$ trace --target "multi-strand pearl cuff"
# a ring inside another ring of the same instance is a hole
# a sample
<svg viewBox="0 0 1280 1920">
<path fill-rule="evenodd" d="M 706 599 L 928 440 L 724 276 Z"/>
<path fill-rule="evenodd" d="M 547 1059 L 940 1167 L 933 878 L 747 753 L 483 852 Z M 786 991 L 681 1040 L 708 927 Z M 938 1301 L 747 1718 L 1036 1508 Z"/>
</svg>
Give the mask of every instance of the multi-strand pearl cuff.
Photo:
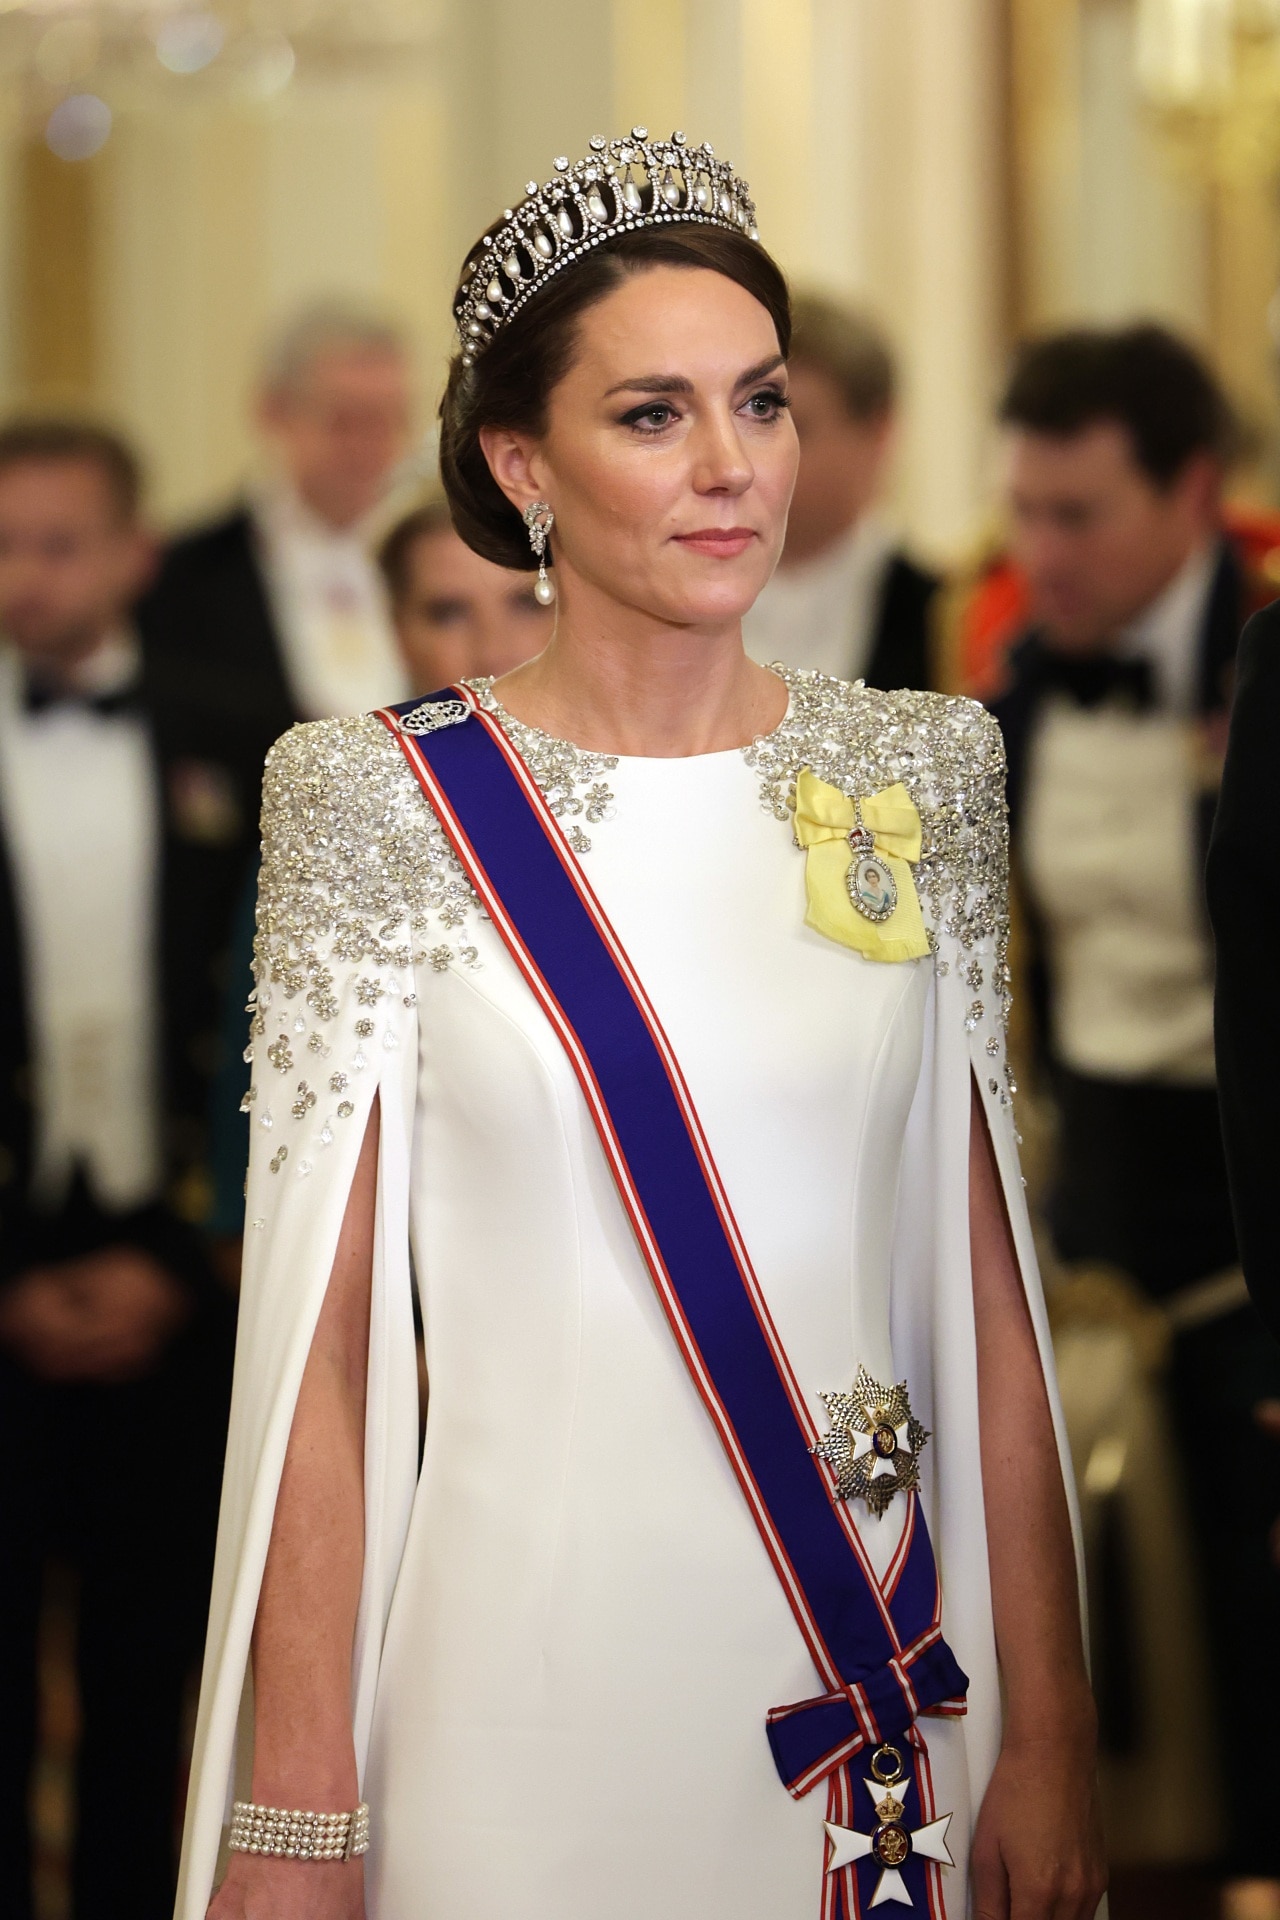
<svg viewBox="0 0 1280 1920">
<path fill-rule="evenodd" d="M 329 1813 L 279 1809 L 237 1800 L 233 1806 L 228 1845 L 231 1851 L 315 1861 L 347 1861 L 366 1852 L 369 1845 L 369 1807 L 363 1802 L 351 1812 Z"/>
</svg>

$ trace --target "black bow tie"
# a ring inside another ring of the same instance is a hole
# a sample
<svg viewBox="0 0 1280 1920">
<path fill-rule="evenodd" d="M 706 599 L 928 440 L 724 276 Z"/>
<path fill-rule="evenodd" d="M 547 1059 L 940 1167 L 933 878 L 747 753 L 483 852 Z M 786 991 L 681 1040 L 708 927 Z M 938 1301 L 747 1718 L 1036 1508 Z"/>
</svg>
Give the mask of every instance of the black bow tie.
<svg viewBox="0 0 1280 1920">
<path fill-rule="evenodd" d="M 58 685 L 28 674 L 24 688 L 23 703 L 25 712 L 30 715 L 38 715 L 57 708 L 81 710 L 103 717 L 113 717 L 140 711 L 140 685 L 135 679 L 123 687 L 109 692 L 94 692 Z"/>
<path fill-rule="evenodd" d="M 1107 701 L 1120 702 L 1138 712 L 1149 712 L 1155 705 L 1154 676 L 1150 660 L 1143 657 L 1121 658 L 1108 653 L 1072 655 L 1045 648 L 1040 657 L 1037 677 L 1045 690 L 1061 692 L 1083 708 L 1092 709 Z"/>
</svg>

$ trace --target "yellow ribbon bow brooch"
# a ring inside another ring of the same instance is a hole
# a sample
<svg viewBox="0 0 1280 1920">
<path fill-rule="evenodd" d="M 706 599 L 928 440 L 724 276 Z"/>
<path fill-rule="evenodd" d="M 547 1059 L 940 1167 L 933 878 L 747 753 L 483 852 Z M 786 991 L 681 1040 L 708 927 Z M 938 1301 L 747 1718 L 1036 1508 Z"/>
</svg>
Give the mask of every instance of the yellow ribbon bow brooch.
<svg viewBox="0 0 1280 1920">
<path fill-rule="evenodd" d="M 875 960 L 890 962 L 924 956 L 931 950 L 909 864 L 920 859 L 922 840 L 920 816 L 904 785 L 896 783 L 882 792 L 855 800 L 805 768 L 797 776 L 794 828 L 797 844 L 806 850 L 807 926 Z"/>
</svg>

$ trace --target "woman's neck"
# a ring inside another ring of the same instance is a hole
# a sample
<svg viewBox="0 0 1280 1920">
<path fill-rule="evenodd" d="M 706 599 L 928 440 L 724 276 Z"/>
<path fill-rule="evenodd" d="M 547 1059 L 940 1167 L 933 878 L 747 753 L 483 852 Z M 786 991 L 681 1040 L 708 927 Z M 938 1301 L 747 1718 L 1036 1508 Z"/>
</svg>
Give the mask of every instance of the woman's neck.
<svg viewBox="0 0 1280 1920">
<path fill-rule="evenodd" d="M 589 751 L 650 758 L 678 758 L 737 748 L 777 726 L 786 712 L 787 690 L 777 677 L 753 662 L 743 652 L 740 620 L 716 627 L 682 628 L 623 609 L 589 634 L 563 610 L 550 643 L 541 655 L 498 680 L 494 690 L 503 707 L 518 720 Z"/>
</svg>

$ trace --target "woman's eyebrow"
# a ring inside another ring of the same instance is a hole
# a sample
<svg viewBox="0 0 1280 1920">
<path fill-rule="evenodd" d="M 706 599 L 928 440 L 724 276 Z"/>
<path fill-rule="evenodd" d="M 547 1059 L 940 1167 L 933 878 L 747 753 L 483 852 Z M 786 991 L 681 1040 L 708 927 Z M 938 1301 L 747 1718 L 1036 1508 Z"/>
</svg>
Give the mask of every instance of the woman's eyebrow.
<svg viewBox="0 0 1280 1920">
<path fill-rule="evenodd" d="M 606 398 L 625 391 L 653 394 L 691 394 L 694 390 L 693 382 L 684 376 L 654 373 L 629 377 L 606 391 Z M 783 355 L 778 353 L 743 372 L 733 384 L 736 391 L 764 377 L 785 364 Z"/>
<path fill-rule="evenodd" d="M 658 394 L 689 394 L 693 392 L 693 383 L 685 377 L 676 375 L 648 374 L 628 378 L 607 390 L 605 398 L 624 391 L 631 391 Z"/>
<path fill-rule="evenodd" d="M 735 391 L 745 386 L 752 384 L 785 365 L 785 359 L 782 353 L 778 352 L 745 371 L 735 383 Z"/>
</svg>

